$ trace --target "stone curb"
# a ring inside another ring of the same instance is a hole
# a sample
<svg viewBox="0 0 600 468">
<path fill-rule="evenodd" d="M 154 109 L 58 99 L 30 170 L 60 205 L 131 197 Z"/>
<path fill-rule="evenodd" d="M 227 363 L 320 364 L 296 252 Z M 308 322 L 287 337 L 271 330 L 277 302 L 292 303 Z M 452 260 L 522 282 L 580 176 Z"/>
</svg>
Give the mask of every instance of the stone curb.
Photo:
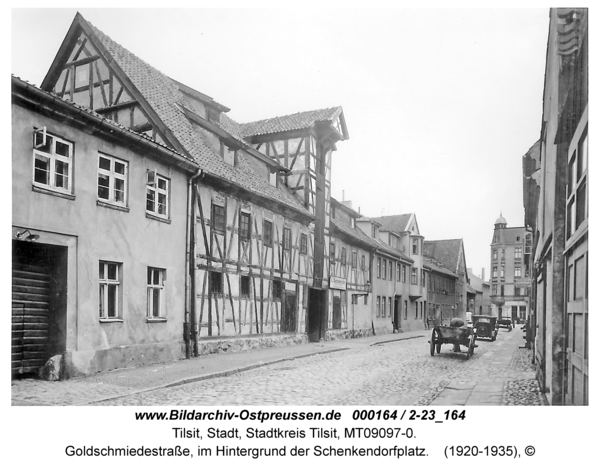
<svg viewBox="0 0 600 468">
<path fill-rule="evenodd" d="M 207 374 L 189 378 L 182 379 L 171 383 L 158 386 L 134 390 L 123 394 L 98 399 L 94 399 L 89 401 L 76 404 L 75 406 L 79 406 L 102 402 L 125 397 L 161 389 L 179 386 L 200 381 L 229 376 L 257 368 L 275 364 L 282 362 L 305 358 L 322 354 L 327 354 L 351 349 L 344 347 L 333 349 L 325 350 L 278 359 L 267 361 L 261 361 L 261 362 L 224 371 Z"/>
<path fill-rule="evenodd" d="M 413 339 L 425 337 L 427 335 L 417 335 L 415 336 L 414 336 L 399 338 L 389 340 L 381 341 L 374 343 L 373 343 L 368 346 L 375 346 L 389 343 L 394 342 L 400 341 Z"/>
</svg>

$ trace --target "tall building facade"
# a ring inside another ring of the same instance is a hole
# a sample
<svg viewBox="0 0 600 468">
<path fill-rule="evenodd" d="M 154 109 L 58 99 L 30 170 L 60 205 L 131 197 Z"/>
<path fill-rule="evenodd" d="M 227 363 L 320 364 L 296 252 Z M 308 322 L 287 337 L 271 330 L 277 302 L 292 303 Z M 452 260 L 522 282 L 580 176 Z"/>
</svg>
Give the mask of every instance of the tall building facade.
<svg viewBox="0 0 600 468">
<path fill-rule="evenodd" d="M 523 227 L 508 227 L 506 219 L 501 214 L 494 224 L 494 232 L 491 247 L 491 289 L 490 296 L 492 304 L 492 314 L 500 318 L 511 318 L 514 323 L 524 322 L 529 314 L 529 294 L 531 283 L 529 260 L 531 254 L 532 234 Z"/>
</svg>

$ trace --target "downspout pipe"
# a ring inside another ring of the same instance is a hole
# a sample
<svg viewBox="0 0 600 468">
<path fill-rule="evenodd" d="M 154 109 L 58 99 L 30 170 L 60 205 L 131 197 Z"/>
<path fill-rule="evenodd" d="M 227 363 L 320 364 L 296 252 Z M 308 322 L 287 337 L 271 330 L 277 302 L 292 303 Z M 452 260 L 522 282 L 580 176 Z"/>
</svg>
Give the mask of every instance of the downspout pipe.
<svg viewBox="0 0 600 468">
<path fill-rule="evenodd" d="M 197 355 L 195 329 L 197 320 L 196 319 L 195 297 L 191 297 L 193 291 L 195 296 L 195 288 L 193 287 L 195 282 L 195 260 L 193 257 L 195 250 L 192 244 L 195 240 L 194 231 L 194 206 L 193 201 L 196 199 L 193 195 L 194 188 L 194 181 L 199 177 L 203 175 L 203 170 L 199 169 L 196 174 L 190 177 L 188 181 L 188 202 L 186 218 L 186 245 L 185 268 L 185 300 L 184 333 L 184 338 L 186 354 L 186 359 L 192 358 L 192 346 L 194 350 L 194 355 Z M 192 345 L 192 336 L 194 343 Z"/>
</svg>

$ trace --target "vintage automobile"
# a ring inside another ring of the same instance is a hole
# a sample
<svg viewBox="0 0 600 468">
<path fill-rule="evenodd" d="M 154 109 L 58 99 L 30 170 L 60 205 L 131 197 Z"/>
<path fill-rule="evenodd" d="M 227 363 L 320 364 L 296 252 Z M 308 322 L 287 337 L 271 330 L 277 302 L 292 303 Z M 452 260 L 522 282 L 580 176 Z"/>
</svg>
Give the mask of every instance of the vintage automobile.
<svg viewBox="0 0 600 468">
<path fill-rule="evenodd" d="M 488 338 L 492 340 L 490 341 L 495 341 L 498 333 L 498 329 L 496 323 L 497 318 L 493 316 L 483 315 L 472 315 L 473 325 L 474 330 L 475 328 L 477 339 L 484 338 Z"/>
<path fill-rule="evenodd" d="M 500 328 L 506 328 L 509 332 L 512 331 L 513 326 L 513 322 L 511 317 L 509 316 L 499 316 L 497 320 L 497 327 Z"/>
</svg>

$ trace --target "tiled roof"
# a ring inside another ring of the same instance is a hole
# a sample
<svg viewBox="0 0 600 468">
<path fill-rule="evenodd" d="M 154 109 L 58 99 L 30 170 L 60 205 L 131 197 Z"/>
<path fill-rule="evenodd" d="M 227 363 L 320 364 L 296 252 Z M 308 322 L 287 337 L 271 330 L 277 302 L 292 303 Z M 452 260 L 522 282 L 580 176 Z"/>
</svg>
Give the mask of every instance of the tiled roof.
<svg viewBox="0 0 600 468">
<path fill-rule="evenodd" d="M 371 219 L 375 220 L 381 224 L 381 230 L 386 231 L 403 232 L 407 230 L 407 225 L 412 215 L 411 212 L 407 214 L 396 215 L 388 216 L 376 217 Z"/>
<path fill-rule="evenodd" d="M 333 121 L 341 113 L 341 107 L 334 107 L 317 110 L 307 111 L 284 116 L 275 117 L 263 120 L 248 123 L 240 124 L 241 134 L 244 137 L 269 134 L 310 128 L 316 123 L 322 121 Z"/>
<path fill-rule="evenodd" d="M 440 264 L 435 259 L 431 258 L 424 257 L 424 266 L 430 268 L 430 269 L 449 276 L 457 277 L 457 275 Z"/>
<path fill-rule="evenodd" d="M 336 229 L 350 237 L 351 237 L 364 244 L 369 245 L 373 249 L 379 248 L 378 244 L 374 240 L 370 238 L 359 229 L 355 229 L 351 227 L 332 218 L 330 220 L 331 225 Z"/>
<path fill-rule="evenodd" d="M 120 69 L 124 72 L 161 120 L 169 129 L 184 148 L 205 171 L 238 186 L 264 197 L 278 201 L 306 215 L 311 215 L 288 189 L 273 187 L 267 180 L 256 171 L 243 153 L 239 155 L 239 166 L 231 166 L 213 151 L 202 132 L 188 119 L 178 105 L 193 111 L 193 107 L 175 81 L 137 57 L 115 42 L 95 27 L 88 23 L 94 33 Z M 221 127 L 239 140 L 239 133 L 235 131 L 235 124 L 226 117 Z"/>
<path fill-rule="evenodd" d="M 425 241 L 423 244 L 423 254 L 429 257 L 432 257 L 439 262 L 446 268 L 455 274 L 457 273 L 462 244 L 462 239 L 453 239 L 449 240 Z"/>
</svg>

